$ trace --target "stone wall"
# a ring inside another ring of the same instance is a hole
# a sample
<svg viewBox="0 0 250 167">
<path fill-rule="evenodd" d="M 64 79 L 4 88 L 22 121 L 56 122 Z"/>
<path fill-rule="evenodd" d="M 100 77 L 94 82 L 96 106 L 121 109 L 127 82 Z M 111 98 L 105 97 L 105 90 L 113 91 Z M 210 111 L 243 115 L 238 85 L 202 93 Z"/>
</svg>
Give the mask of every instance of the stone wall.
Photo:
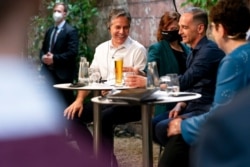
<svg viewBox="0 0 250 167">
<path fill-rule="evenodd" d="M 91 46 L 95 47 L 100 43 L 109 39 L 110 39 L 109 33 L 108 33 L 106 25 L 108 14 L 110 9 L 114 7 L 123 7 L 129 10 L 131 14 L 132 18 L 132 22 L 130 32 L 130 36 L 141 43 L 147 48 L 153 43 L 156 42 L 156 33 L 161 15 L 168 10 L 174 10 L 173 0 L 97 0 L 97 3 L 100 13 L 96 22 L 96 31 L 95 35 L 91 37 Z M 185 0 L 176 0 L 176 4 L 177 8 L 180 13 L 183 9 L 180 4 Z"/>
</svg>

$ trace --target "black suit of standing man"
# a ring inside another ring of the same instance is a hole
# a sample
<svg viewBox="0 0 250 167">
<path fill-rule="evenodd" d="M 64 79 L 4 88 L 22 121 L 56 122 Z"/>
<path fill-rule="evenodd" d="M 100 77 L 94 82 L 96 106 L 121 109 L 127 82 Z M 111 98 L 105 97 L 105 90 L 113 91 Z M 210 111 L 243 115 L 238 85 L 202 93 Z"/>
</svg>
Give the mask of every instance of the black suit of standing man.
<svg viewBox="0 0 250 167">
<path fill-rule="evenodd" d="M 76 63 L 76 59 L 78 52 L 78 47 L 79 41 L 78 34 L 77 30 L 67 23 L 65 19 L 67 15 L 67 5 L 61 2 L 60 3 L 56 3 L 53 9 L 53 18 L 55 22 L 55 25 L 49 28 L 46 33 L 45 36 L 40 54 L 41 62 L 42 60 L 42 65 L 41 74 L 45 75 L 46 79 L 52 84 L 65 83 L 72 83 L 77 74 Z M 73 91 L 59 90 L 62 94 L 67 106 L 74 101 Z"/>
</svg>

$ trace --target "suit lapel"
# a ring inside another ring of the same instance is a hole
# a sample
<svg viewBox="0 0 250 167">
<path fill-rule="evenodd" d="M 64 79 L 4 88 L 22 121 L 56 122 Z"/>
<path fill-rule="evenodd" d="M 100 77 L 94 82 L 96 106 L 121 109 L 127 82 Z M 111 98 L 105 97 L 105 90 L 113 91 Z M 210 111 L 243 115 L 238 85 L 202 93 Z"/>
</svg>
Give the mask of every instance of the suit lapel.
<svg viewBox="0 0 250 167">
<path fill-rule="evenodd" d="M 192 48 L 191 51 L 188 56 L 187 59 L 186 63 L 187 62 L 186 66 L 188 67 L 186 68 L 190 67 L 190 66 L 192 62 L 194 57 L 193 58 L 194 51 Z"/>
</svg>

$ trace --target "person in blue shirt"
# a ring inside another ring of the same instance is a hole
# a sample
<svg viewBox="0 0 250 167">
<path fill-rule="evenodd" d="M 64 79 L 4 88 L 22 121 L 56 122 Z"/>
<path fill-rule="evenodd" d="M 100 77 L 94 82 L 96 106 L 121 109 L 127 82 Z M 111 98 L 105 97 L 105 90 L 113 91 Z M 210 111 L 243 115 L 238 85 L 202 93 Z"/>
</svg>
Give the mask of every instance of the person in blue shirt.
<svg viewBox="0 0 250 167">
<path fill-rule="evenodd" d="M 249 132 L 250 122 L 249 120 L 250 114 L 249 110 L 250 106 L 249 100 L 250 98 L 250 86 L 242 90 L 229 105 L 220 108 L 215 111 L 213 115 L 210 116 L 204 124 L 203 129 L 207 129 L 200 132 L 200 136 L 197 145 L 193 151 L 192 156 L 193 161 L 192 166 L 195 167 L 215 167 L 219 166 L 236 167 L 246 167 L 250 166 L 250 139 L 250 130 Z"/>
<path fill-rule="evenodd" d="M 179 117 L 173 120 L 169 124 L 167 135 L 175 141 L 178 136 L 182 138 L 182 144 L 186 149 L 187 153 L 189 150 L 189 146 L 196 146 L 200 134 L 203 130 L 203 126 L 209 117 L 216 113 L 217 109 L 221 108 L 226 106 L 235 100 L 235 96 L 244 88 L 248 86 L 250 82 L 250 44 L 246 40 L 246 33 L 250 25 L 249 16 L 250 18 L 250 12 L 244 0 L 237 1 L 231 0 L 220 0 L 210 11 L 211 29 L 214 39 L 220 48 L 225 52 L 227 56 L 223 58 L 220 64 L 217 76 L 216 89 L 214 100 L 213 104 L 208 113 L 185 119 Z M 180 143 L 180 139 L 178 142 L 172 142 L 172 143 L 165 152 L 166 152 L 163 157 L 165 163 L 164 166 L 168 165 L 170 161 L 180 161 L 178 154 L 180 153 L 171 151 L 176 145 Z"/>
</svg>

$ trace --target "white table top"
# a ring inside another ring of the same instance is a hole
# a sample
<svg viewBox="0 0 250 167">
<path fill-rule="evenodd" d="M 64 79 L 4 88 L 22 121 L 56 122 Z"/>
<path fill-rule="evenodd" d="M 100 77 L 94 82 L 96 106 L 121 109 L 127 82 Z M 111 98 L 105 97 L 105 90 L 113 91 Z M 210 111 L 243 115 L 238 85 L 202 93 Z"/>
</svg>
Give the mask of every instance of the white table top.
<svg viewBox="0 0 250 167">
<path fill-rule="evenodd" d="M 92 85 L 77 87 L 70 87 L 71 83 L 66 83 L 62 84 L 56 84 L 52 86 L 55 88 L 61 89 L 74 90 L 105 90 L 120 89 L 129 89 L 132 87 L 122 86 L 115 86 L 102 83 L 97 83 Z"/>
<path fill-rule="evenodd" d="M 160 97 L 156 99 L 160 100 L 159 101 L 147 102 L 149 104 L 161 104 L 175 102 L 187 101 L 197 99 L 201 97 L 201 94 L 190 92 L 179 92 L 178 95 L 185 95 L 183 96 L 174 96 L 173 93 L 168 93 L 164 91 L 160 91 L 160 90 L 153 93 Z M 98 97 L 94 97 L 90 100 L 93 102 L 101 104 L 114 104 L 125 105 L 130 103 L 126 101 L 113 101 L 109 99 L 101 98 L 100 96 Z M 188 95 L 191 94 L 193 95 Z"/>
<path fill-rule="evenodd" d="M 154 104 L 169 103 L 174 102 L 187 101 L 197 99 L 201 97 L 201 94 L 190 92 L 178 92 L 177 95 L 173 93 L 168 93 L 164 91 L 157 91 L 152 94 L 155 94 L 157 96 L 159 96 L 159 98 L 156 98 L 160 101 L 155 101 Z"/>
</svg>

